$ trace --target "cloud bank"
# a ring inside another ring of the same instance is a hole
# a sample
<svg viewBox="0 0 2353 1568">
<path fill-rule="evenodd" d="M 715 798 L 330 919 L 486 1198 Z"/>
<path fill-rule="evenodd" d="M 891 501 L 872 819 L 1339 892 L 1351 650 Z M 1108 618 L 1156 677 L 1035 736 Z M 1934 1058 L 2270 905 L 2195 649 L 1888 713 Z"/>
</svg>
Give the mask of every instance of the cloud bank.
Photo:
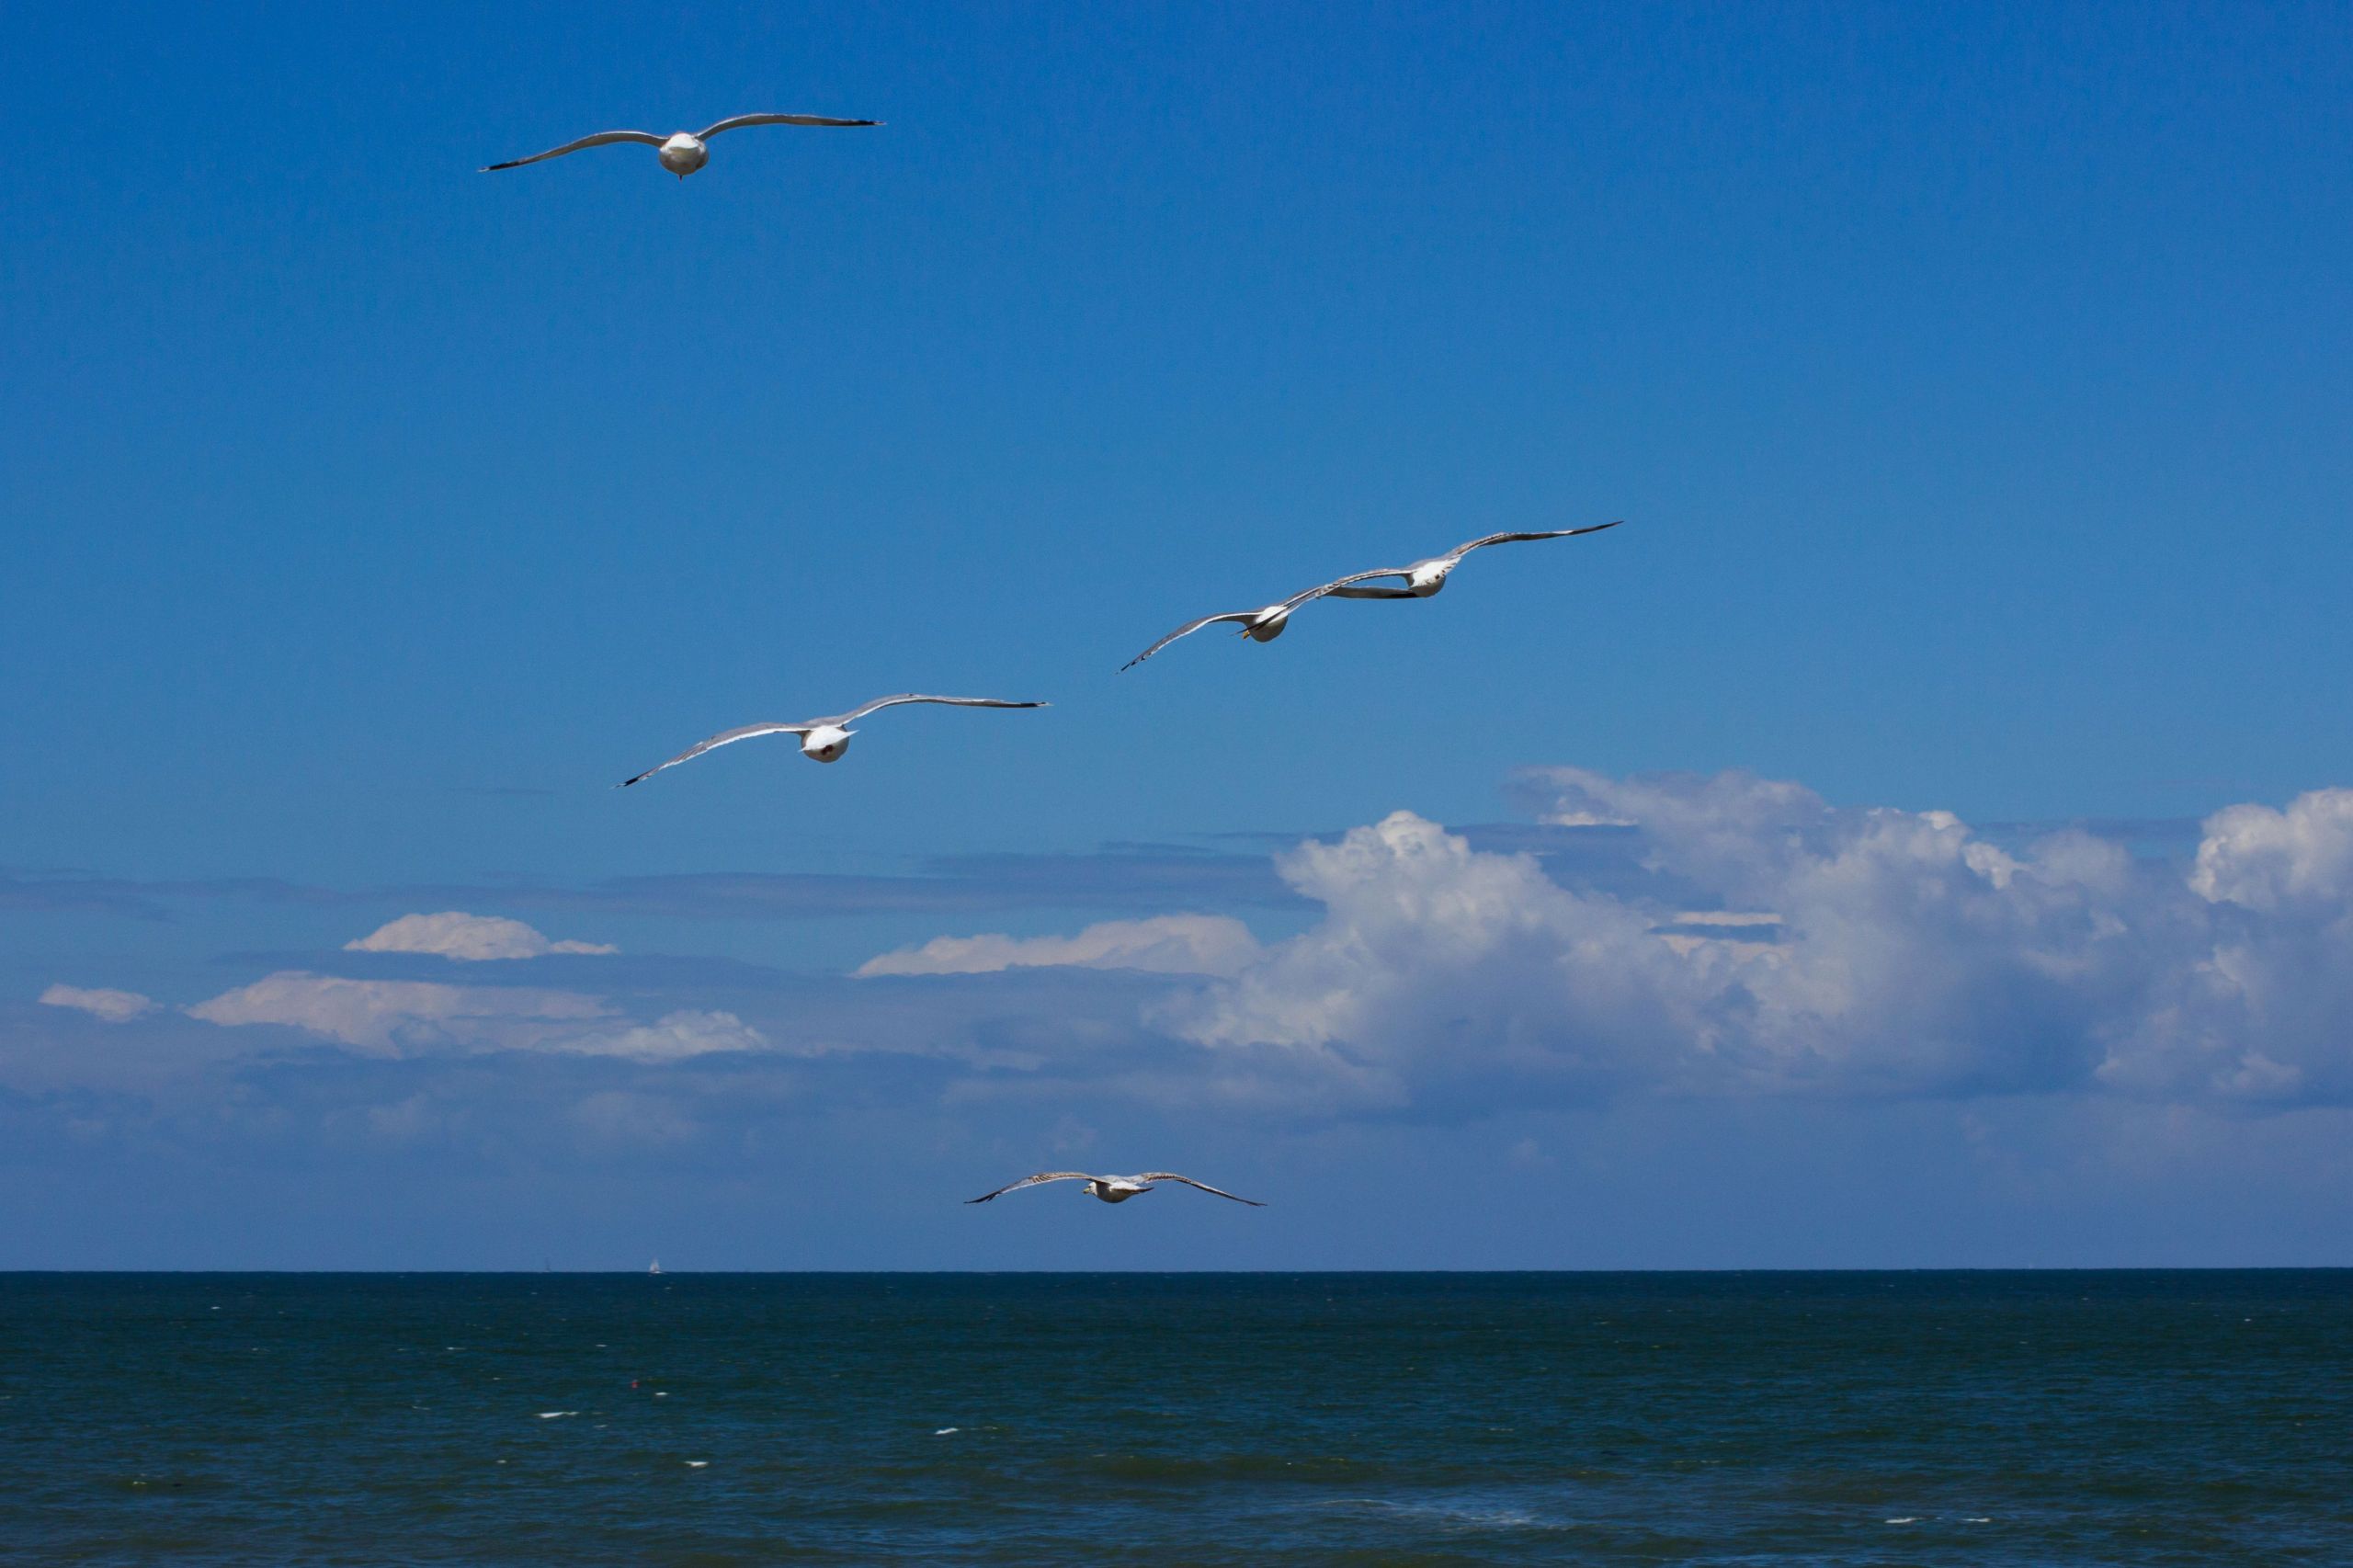
<svg viewBox="0 0 2353 1568">
<path fill-rule="evenodd" d="M 1554 881 L 1529 855 L 1489 853 L 1408 812 L 1278 858 L 1284 880 L 1325 910 L 1319 923 L 1220 983 L 1166 999 L 1156 1017 L 1171 1033 L 1216 1051 L 1224 1092 L 1254 1098 L 1423 1109 L 1503 1106 L 1529 1095 L 1588 1101 L 1629 1090 L 1936 1097 L 2071 1091 L 2270 1107 L 2353 1098 L 2353 790 L 2312 792 L 2283 810 L 2237 805 L 2210 819 L 2188 874 L 2078 831 L 2057 831 L 2013 851 L 1994 845 L 1948 812 L 1833 807 L 1802 786 L 1733 774 L 1621 778 L 1561 767 L 1521 775 L 1518 793 L 1548 823 L 1637 829 L 1641 865 L 1685 902 L 1696 888 L 1718 911 Z"/>
<path fill-rule="evenodd" d="M 117 1024 L 105 1037 L 125 1044 L 186 1017 L 227 1028 L 278 1028 L 386 1062 L 497 1053 L 609 1058 L 683 1076 L 697 1058 L 765 1052 L 767 1063 L 711 1063 L 715 1073 L 821 1074 L 834 1103 L 972 1105 L 992 1100 L 1256 1109 L 1276 1117 L 1455 1119 L 1634 1099 L 1798 1097 L 1860 1103 L 2039 1096 L 2200 1107 L 2234 1117 L 2353 1101 L 2353 790 L 2315 790 L 2280 808 L 2238 804 L 2205 820 L 2191 849 L 2154 859 L 2084 829 L 1978 831 L 1947 812 L 1835 806 L 1800 785 L 1734 773 L 1623 778 L 1554 767 L 1523 772 L 1511 786 L 1535 824 L 1454 831 L 1409 812 L 1289 848 L 1263 863 L 1280 897 L 1220 866 L 1240 905 L 1311 911 L 1297 936 L 1264 941 L 1225 909 L 1103 921 L 1064 936 L 947 935 L 881 953 L 846 977 L 678 960 L 606 974 L 601 994 L 519 983 L 545 972 L 488 961 L 602 949 L 551 940 L 522 922 L 449 912 L 405 916 L 349 945 L 359 953 L 431 954 L 469 963 L 468 983 L 281 969 L 173 1014 L 134 994 L 52 986 L 40 1000 Z"/>
</svg>

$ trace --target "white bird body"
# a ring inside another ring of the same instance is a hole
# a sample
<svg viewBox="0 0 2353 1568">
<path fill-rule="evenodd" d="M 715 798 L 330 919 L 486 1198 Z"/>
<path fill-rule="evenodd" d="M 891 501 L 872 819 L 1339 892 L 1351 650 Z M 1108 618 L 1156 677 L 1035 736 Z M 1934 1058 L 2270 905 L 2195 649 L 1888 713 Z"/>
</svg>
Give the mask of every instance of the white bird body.
<svg viewBox="0 0 2353 1568">
<path fill-rule="evenodd" d="M 708 163 L 709 153 L 707 145 L 700 138 L 681 131 L 672 135 L 661 144 L 656 155 L 664 167 L 682 178 L 702 168 Z"/>
<path fill-rule="evenodd" d="M 595 133 L 539 153 L 486 166 L 483 173 L 522 166 L 593 147 L 626 142 L 641 143 L 655 147 L 661 165 L 682 179 L 704 167 L 709 160 L 708 140 L 724 131 L 747 126 L 778 124 L 809 127 L 870 127 L 882 123 L 875 120 L 790 114 L 757 113 L 727 118 L 697 132 L 676 131 L 666 137 L 639 131 L 612 131 Z"/>
<path fill-rule="evenodd" d="M 1463 543 L 1443 555 L 1416 561 L 1404 567 L 1358 574 L 1361 577 L 1394 576 L 1405 579 L 1403 587 L 1337 586 L 1330 590 L 1332 597 L 1346 598 L 1427 598 L 1440 593 L 1450 574 L 1472 551 L 1500 543 L 1563 538 L 1600 531 L 1619 526 L 1622 519 L 1603 524 L 1567 529 L 1494 534 Z"/>
<path fill-rule="evenodd" d="M 1048 706 L 1046 702 L 911 694 L 900 694 L 871 700 L 846 713 L 797 722 L 761 722 L 742 726 L 709 737 L 675 756 L 622 782 L 623 789 L 660 772 L 733 742 L 771 734 L 792 734 L 798 738 L 802 756 L 820 763 L 835 762 L 843 756 L 855 731 L 848 727 L 854 721 L 884 708 L 910 704 L 925 704 L 1006 709 L 1031 709 Z"/>
<path fill-rule="evenodd" d="M 1256 618 L 1243 627 L 1242 634 L 1262 643 L 1273 641 L 1282 633 L 1295 607 L 1282 604 L 1266 607 L 1256 613 Z"/>
<path fill-rule="evenodd" d="M 1051 1182 L 1074 1180 L 1084 1183 L 1081 1191 L 1106 1203 L 1118 1204 L 1152 1189 L 1157 1183 L 1176 1182 L 1247 1206 L 1263 1207 L 1264 1203 L 1243 1198 L 1173 1172 L 1155 1172 L 1129 1176 L 1097 1175 L 1081 1172 L 1039 1172 L 966 1202 L 975 1204 L 990 1201 L 1005 1193 Z"/>
<path fill-rule="evenodd" d="M 853 732 L 845 727 L 833 724 L 818 724 L 801 736 L 801 749 L 805 756 L 821 763 L 830 763 L 837 760 L 845 754 Z"/>
</svg>

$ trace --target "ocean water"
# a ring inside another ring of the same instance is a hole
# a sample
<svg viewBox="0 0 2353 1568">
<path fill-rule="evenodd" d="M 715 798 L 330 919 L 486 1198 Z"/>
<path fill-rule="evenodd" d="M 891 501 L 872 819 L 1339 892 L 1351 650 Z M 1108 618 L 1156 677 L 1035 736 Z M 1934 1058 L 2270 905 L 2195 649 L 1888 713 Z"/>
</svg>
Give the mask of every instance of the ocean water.
<svg viewBox="0 0 2353 1568">
<path fill-rule="evenodd" d="M 1155 1276 L 0 1275 L 0 1557 L 40 1562 L 561 1563 L 2353 1563 L 2353 1272 Z"/>
</svg>

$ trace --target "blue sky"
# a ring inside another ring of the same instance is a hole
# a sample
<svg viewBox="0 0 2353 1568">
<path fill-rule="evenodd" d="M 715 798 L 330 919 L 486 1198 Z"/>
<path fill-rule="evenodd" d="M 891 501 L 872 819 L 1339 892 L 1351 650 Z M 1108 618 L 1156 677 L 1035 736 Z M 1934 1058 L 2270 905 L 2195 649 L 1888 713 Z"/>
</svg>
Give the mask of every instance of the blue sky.
<svg viewBox="0 0 2353 1568">
<path fill-rule="evenodd" d="M 32 141 L 0 174 L 0 1263 L 240 1266 L 600 1265 L 989 1267 L 2348 1261 L 2347 937 L 2353 889 L 2342 600 L 2352 478 L 2353 53 L 2341 12 L 2317 7 L 1161 8 L 563 7 L 332 17 L 311 7 L 57 8 L 15 19 L 0 84 Z M 1313 606 L 1278 645 L 1202 638 L 1116 673 L 1169 625 L 1479 534 L 1621 517 L 1621 530 L 1477 558 L 1430 604 Z M 919 688 L 1051 699 L 1044 713 L 886 713 L 833 768 L 752 743 L 619 794 L 608 786 L 715 728 Z M 1202 1169 L 1279 1206 L 966 1210 L 938 1201 L 1059 1161 Z M 610 124 L 665 131 L 756 108 L 879 117 L 880 131 L 743 131 L 684 184 L 628 147 L 491 176 L 475 169 Z M 449 957 L 510 928 L 452 922 L 347 950 L 402 916 L 463 915 L 616 952 Z"/>
</svg>

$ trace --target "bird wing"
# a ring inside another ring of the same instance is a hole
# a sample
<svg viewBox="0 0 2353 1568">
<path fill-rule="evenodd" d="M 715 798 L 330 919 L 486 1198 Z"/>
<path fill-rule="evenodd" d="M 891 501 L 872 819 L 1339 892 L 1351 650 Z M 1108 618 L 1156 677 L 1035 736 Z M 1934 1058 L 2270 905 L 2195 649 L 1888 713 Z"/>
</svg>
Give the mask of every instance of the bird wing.
<svg viewBox="0 0 2353 1568">
<path fill-rule="evenodd" d="M 1211 625 L 1226 621 L 1247 622 L 1255 620 L 1261 611 L 1253 610 L 1208 616 L 1188 623 L 1160 639 L 1121 667 L 1122 671 L 1140 664 L 1170 643 Z"/>
<path fill-rule="evenodd" d="M 1283 602 L 1286 608 L 1295 608 L 1318 597 L 1338 593 L 1353 585 L 1373 578 L 1404 574 L 1400 569 L 1377 569 L 1354 574 L 1293 596 Z"/>
<path fill-rule="evenodd" d="M 626 788 L 667 768 L 676 766 L 711 750 L 744 739 L 776 733 L 805 733 L 815 725 L 808 723 L 765 722 L 746 725 L 712 735 L 666 761 L 626 780 L 619 787 Z"/>
<path fill-rule="evenodd" d="M 846 713 L 811 722 L 815 723 L 846 724 L 879 710 L 896 705 L 925 703 L 971 707 L 1013 709 L 1040 708 L 1050 705 L 1041 701 L 1018 700 L 915 694 L 897 694 L 873 699 Z"/>
<path fill-rule="evenodd" d="M 721 132 L 743 127 L 776 124 L 813 127 L 860 127 L 881 125 L 881 121 L 858 119 L 843 119 L 795 114 L 757 113 L 725 118 L 698 133 L 698 139 L 706 141 Z"/>
<path fill-rule="evenodd" d="M 1070 1171 L 1037 1173 L 966 1202 L 980 1203 L 988 1201 L 1006 1193 L 1037 1185 L 1068 1179 L 1095 1180 L 1090 1173 Z"/>
<path fill-rule="evenodd" d="M 482 172 L 490 172 L 521 166 L 592 147 L 624 142 L 640 142 L 658 147 L 664 144 L 665 137 L 636 131 L 611 131 L 594 134 L 530 156 L 487 165 Z"/>
<path fill-rule="evenodd" d="M 1328 597 L 1354 599 L 1381 599 L 1411 598 L 1417 597 L 1409 586 L 1392 587 L 1337 586 L 1328 590 Z M 1410 577 L 1408 568 L 1365 574 L 1370 576 L 1387 576 Z"/>
<path fill-rule="evenodd" d="M 1526 532 L 1505 532 L 1490 535 L 1462 544 L 1448 553 L 1459 558 L 1473 550 L 1500 543 L 1563 538 L 1600 531 L 1620 526 L 1623 518 L 1607 523 L 1569 529 Z"/>
<path fill-rule="evenodd" d="M 1132 1179 L 1147 1183 L 1172 1181 L 1191 1187 L 1228 1199 L 1252 1206 L 1266 1206 L 1263 1202 L 1245 1199 L 1176 1173 L 1160 1172 L 1142 1174 Z"/>
</svg>

